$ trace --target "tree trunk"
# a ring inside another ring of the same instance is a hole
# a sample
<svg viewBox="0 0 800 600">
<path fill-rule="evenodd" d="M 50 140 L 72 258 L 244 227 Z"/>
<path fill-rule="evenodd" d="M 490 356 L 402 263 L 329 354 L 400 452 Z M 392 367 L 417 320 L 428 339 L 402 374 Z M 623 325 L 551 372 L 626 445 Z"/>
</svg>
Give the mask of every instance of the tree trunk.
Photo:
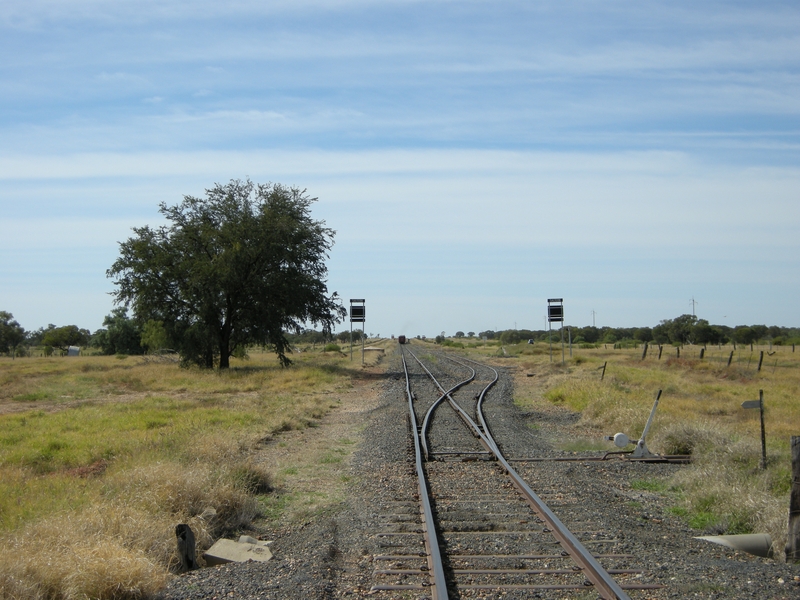
<svg viewBox="0 0 800 600">
<path fill-rule="evenodd" d="M 230 356 L 230 339 L 231 329 L 229 323 L 224 323 L 221 329 L 219 339 L 219 351 L 220 355 L 219 364 L 219 369 L 228 369 L 230 366 L 229 360 Z"/>
<path fill-rule="evenodd" d="M 208 344 L 206 348 L 205 355 L 205 366 L 209 369 L 213 369 L 214 365 L 213 354 L 213 344 Z"/>
</svg>

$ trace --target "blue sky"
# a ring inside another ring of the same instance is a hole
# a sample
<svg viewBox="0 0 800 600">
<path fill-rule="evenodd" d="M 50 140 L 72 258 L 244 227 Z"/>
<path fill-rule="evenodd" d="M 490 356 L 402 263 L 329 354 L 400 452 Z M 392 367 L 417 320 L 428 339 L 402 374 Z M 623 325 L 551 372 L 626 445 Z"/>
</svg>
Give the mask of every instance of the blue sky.
<svg viewBox="0 0 800 600">
<path fill-rule="evenodd" d="M 51 323 L 97 329 L 112 307 L 112 283 L 104 275 L 133 226 L 160 223 L 157 207 L 236 178 L 298 186 L 319 199 L 312 212 L 338 233 L 329 262 L 329 288 L 345 298 L 367 299 L 367 331 L 387 335 L 543 327 L 547 297 L 563 297 L 568 324 L 600 326 L 648 326 L 693 310 L 713 323 L 800 325 L 800 6 L 792 2 L 588 2 L 379 1 L 205 2 L 66 0 L 4 0 L 0 7 L 0 306 L 31 330 Z"/>
</svg>

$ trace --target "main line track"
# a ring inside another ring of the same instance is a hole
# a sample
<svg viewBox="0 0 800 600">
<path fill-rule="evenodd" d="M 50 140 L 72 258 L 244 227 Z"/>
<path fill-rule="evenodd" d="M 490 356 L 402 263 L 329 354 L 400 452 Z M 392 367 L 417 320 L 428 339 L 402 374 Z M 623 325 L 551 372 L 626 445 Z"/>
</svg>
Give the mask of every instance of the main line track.
<svg viewBox="0 0 800 600">
<path fill-rule="evenodd" d="M 481 596 L 491 590 L 513 597 L 534 592 L 540 594 L 589 591 L 607 600 L 629 599 L 628 591 L 662 588 L 637 582 L 643 571 L 627 566 L 633 556 L 613 552 L 613 541 L 601 532 L 591 530 L 597 525 L 575 521 L 583 528 L 573 534 L 509 463 L 492 435 L 482 407 L 499 376 L 497 369 L 462 358 L 457 359 L 440 354 L 419 357 L 409 348 L 400 346 L 404 372 L 419 502 L 418 508 L 402 502 L 394 506 L 381 536 L 395 552 L 376 557 L 376 577 L 396 581 L 373 585 L 373 592 L 425 590 L 434 600 Z M 416 550 L 411 539 L 422 534 L 425 551 Z M 590 544 L 597 554 L 585 548 Z M 589 541 L 582 544 L 578 535 Z"/>
</svg>

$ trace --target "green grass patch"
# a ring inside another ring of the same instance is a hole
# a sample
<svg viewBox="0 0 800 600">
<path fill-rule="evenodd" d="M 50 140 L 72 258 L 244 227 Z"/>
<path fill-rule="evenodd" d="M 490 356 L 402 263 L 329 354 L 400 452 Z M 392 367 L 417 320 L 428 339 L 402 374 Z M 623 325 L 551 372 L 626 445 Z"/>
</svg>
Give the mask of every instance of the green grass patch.
<svg viewBox="0 0 800 600">
<path fill-rule="evenodd" d="M 45 391 L 38 391 L 36 392 L 23 394 L 13 397 L 11 401 L 18 402 L 34 402 L 38 401 L 51 399 L 51 395 Z"/>
<path fill-rule="evenodd" d="M 249 362 L 235 361 L 227 373 L 180 368 L 175 364 L 147 362 L 140 358 L 91 357 L 0 360 L 0 403 L 14 404 L 13 410 L 0 415 L 0 543 L 15 550 L 0 575 L 0 597 L 23 597 L 25 586 L 42 586 L 58 597 L 67 580 L 75 597 L 94 597 L 97 584 L 105 578 L 131 577 L 133 594 L 148 598 L 164 583 L 169 565 L 175 563 L 174 523 L 187 522 L 195 530 L 200 552 L 216 538 L 249 523 L 261 512 L 273 519 L 287 512 L 295 516 L 318 514 L 336 501 L 341 491 L 310 489 L 282 495 L 274 492 L 271 472 L 252 460 L 261 440 L 273 433 L 314 426 L 337 403 L 337 391 L 351 388 L 353 378 L 363 376 L 360 368 L 346 364 L 338 357 L 319 353 L 296 356 L 294 367 L 282 369 L 273 355 L 253 354 Z M 352 449 L 354 441 L 343 438 L 325 454 L 331 479 L 338 478 L 337 466 Z M 280 475 L 306 473 L 308 466 L 283 468 Z M 18 402 L 36 402 L 37 410 L 19 412 Z M 210 506 L 218 515 L 210 522 L 199 517 Z M 147 564 L 147 570 L 123 575 L 123 570 Z"/>
<path fill-rule="evenodd" d="M 666 482 L 659 480 L 631 480 L 630 485 L 631 489 L 661 493 L 667 492 L 669 490 L 669 486 Z"/>
</svg>

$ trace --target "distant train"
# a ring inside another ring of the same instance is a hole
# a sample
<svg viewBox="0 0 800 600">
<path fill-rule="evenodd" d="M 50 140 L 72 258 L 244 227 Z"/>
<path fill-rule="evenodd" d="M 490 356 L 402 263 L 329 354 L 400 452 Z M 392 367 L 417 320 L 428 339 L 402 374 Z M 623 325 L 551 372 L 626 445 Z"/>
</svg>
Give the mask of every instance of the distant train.
<svg viewBox="0 0 800 600">
<path fill-rule="evenodd" d="M 398 338 L 399 345 L 400 344 L 406 344 L 406 336 L 404 335 L 400 335 Z"/>
</svg>

